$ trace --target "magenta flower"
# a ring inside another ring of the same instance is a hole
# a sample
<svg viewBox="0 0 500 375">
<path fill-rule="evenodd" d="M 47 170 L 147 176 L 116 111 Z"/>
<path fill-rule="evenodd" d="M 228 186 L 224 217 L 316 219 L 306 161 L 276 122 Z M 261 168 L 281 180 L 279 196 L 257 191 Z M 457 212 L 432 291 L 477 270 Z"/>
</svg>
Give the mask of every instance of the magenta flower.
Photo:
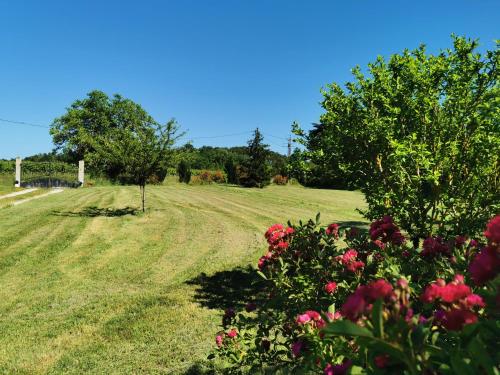
<svg viewBox="0 0 500 375">
<path fill-rule="evenodd" d="M 296 357 L 300 356 L 303 346 L 303 345 L 302 341 L 297 341 L 293 343 L 292 342 L 291 350 L 294 357 Z"/>
</svg>

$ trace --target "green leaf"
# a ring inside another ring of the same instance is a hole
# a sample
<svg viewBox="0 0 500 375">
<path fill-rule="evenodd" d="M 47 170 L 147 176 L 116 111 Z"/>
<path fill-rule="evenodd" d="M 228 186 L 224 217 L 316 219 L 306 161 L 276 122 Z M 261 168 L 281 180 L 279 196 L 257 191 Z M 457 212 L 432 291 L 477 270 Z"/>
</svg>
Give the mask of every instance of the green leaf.
<svg viewBox="0 0 500 375">
<path fill-rule="evenodd" d="M 331 304 L 328 308 L 328 313 L 334 314 L 336 309 L 335 308 L 335 303 Z"/>
<path fill-rule="evenodd" d="M 329 324 L 324 330 L 325 334 L 328 336 L 336 336 L 343 335 L 350 336 L 369 337 L 373 337 L 373 334 L 369 330 L 354 323 L 348 320 L 343 320 L 341 321 L 337 321 Z"/>
<path fill-rule="evenodd" d="M 486 349 L 486 344 L 485 346 L 477 337 L 472 340 L 467 347 L 467 349 L 470 354 L 471 358 L 473 358 L 475 363 L 481 366 L 476 366 L 486 370 L 489 375 L 495 375 L 494 368 L 495 367 L 494 362 L 491 358 Z"/>
<path fill-rule="evenodd" d="M 383 338 L 384 334 L 383 316 L 382 312 L 383 308 L 383 303 L 382 299 L 377 299 L 373 305 L 372 312 L 372 320 L 374 329 L 374 333 L 376 337 L 381 338 Z"/>
<path fill-rule="evenodd" d="M 350 374 L 353 375 L 365 374 L 364 373 L 364 369 L 362 367 L 356 366 L 352 366 L 350 370 Z"/>
<path fill-rule="evenodd" d="M 475 373 L 471 367 L 464 360 L 459 354 L 460 353 L 455 353 L 451 356 L 450 360 L 452 369 L 456 375 L 474 375 Z"/>
<path fill-rule="evenodd" d="M 316 221 L 316 225 L 318 225 L 320 222 L 320 212 L 318 212 L 316 216 L 316 220 L 314 221 Z"/>
<path fill-rule="evenodd" d="M 261 276 L 263 279 L 267 280 L 267 279 L 266 275 L 262 272 L 261 271 L 257 271 L 257 274 Z"/>
<path fill-rule="evenodd" d="M 392 358 L 408 365 L 408 361 L 407 357 L 401 348 L 383 340 L 376 338 L 368 338 L 364 337 L 359 339 L 359 343 L 365 346 L 373 351 L 382 352 L 389 355 Z"/>
</svg>

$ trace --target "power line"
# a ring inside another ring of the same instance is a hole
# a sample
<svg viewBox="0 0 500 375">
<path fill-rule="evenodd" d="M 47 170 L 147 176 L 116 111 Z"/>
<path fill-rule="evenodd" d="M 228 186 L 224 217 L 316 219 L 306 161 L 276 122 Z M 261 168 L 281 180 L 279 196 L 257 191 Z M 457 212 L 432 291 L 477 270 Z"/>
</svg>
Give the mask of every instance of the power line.
<svg viewBox="0 0 500 375">
<path fill-rule="evenodd" d="M 201 139 L 207 139 L 218 138 L 236 136 L 243 135 L 252 133 L 254 131 L 247 131 L 245 132 L 221 135 L 211 136 L 192 137 L 185 136 L 181 138 L 188 138 L 192 140 Z"/>
<path fill-rule="evenodd" d="M 5 123 L 21 125 L 25 125 L 33 127 L 46 128 L 50 128 L 50 126 L 32 123 L 20 121 L 9 120 L 1 118 L 0 117 L 0 122 L 5 122 Z"/>
<path fill-rule="evenodd" d="M 237 133 L 226 134 L 211 136 L 204 136 L 194 137 L 184 136 L 179 139 L 182 139 L 196 140 L 201 139 L 212 139 L 237 136 L 253 133 L 253 130 L 250 131 L 248 131 Z M 0 122 L 17 125 L 22 125 L 41 128 L 48 129 L 50 128 L 50 126 L 22 121 L 11 120 L 0 118 Z M 275 138 L 277 139 L 289 141 L 289 138 L 281 137 L 266 133 L 261 133 L 266 136 Z M 277 147 L 287 148 L 287 146 L 274 144 L 271 143 L 272 146 Z"/>
<path fill-rule="evenodd" d="M 288 138 L 284 137 L 277 136 L 267 133 L 262 132 L 262 134 L 266 136 L 275 138 L 283 140 L 288 140 Z"/>
</svg>

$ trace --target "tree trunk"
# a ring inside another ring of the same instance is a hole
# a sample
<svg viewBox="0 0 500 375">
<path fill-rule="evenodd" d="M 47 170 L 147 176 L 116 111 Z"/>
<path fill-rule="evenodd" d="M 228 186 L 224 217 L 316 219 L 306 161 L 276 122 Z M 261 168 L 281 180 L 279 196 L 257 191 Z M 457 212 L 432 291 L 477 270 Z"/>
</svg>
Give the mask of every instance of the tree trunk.
<svg viewBox="0 0 500 375">
<path fill-rule="evenodd" d="M 142 211 L 145 212 L 145 185 L 140 185 L 141 195 Z"/>
</svg>

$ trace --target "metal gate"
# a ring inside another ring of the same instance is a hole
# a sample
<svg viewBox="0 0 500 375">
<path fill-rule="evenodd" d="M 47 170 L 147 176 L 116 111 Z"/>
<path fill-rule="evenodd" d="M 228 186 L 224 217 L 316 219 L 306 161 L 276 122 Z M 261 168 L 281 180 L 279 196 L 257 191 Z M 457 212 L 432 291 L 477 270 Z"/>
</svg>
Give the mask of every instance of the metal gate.
<svg viewBox="0 0 500 375">
<path fill-rule="evenodd" d="M 60 162 L 37 162 L 25 161 L 21 162 L 19 158 L 16 162 L 16 186 L 31 188 L 34 187 L 48 188 L 59 187 L 66 187 L 75 188 L 81 186 L 83 183 L 83 162 L 80 162 L 80 165 L 76 165 Z"/>
</svg>

